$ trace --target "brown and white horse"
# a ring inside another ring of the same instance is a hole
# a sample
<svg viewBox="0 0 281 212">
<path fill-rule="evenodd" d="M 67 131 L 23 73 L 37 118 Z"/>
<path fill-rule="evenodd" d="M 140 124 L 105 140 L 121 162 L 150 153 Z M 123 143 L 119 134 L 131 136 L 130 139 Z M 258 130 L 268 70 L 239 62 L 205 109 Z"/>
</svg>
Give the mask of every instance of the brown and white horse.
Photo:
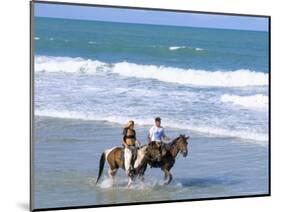
<svg viewBox="0 0 281 212">
<path fill-rule="evenodd" d="M 161 156 L 160 148 L 159 144 L 155 142 L 151 142 L 151 143 L 142 146 L 137 149 L 137 151 L 136 158 L 134 163 L 135 175 L 128 175 L 128 185 L 126 186 L 130 187 L 131 184 L 134 177 L 138 175 L 142 180 L 143 182 L 144 176 L 143 178 L 144 173 L 143 169 L 146 168 L 146 165 L 148 161 L 153 161 L 151 162 L 159 161 Z M 119 168 L 125 169 L 124 158 L 123 153 L 124 155 L 124 148 L 122 147 L 113 147 L 113 148 L 105 150 L 101 155 L 100 160 L 98 178 L 97 176 L 96 184 L 99 181 L 103 172 L 105 162 L 106 160 L 109 166 L 108 172 L 108 175 L 112 180 L 114 183 L 114 178 Z"/>
</svg>

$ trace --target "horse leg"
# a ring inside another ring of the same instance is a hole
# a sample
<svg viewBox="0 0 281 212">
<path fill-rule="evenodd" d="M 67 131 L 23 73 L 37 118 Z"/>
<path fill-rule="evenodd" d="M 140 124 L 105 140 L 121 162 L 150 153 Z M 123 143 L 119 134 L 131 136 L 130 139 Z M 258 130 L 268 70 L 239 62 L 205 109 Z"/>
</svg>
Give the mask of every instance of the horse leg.
<svg viewBox="0 0 281 212">
<path fill-rule="evenodd" d="M 139 179 L 141 180 L 141 184 L 143 188 L 144 186 L 144 175 L 147 168 L 147 164 L 144 164 L 139 171 L 138 175 L 139 173 Z"/>
<path fill-rule="evenodd" d="M 165 183 L 163 184 L 167 185 L 172 181 L 172 177 L 173 178 L 171 173 L 169 173 L 171 172 L 166 169 L 161 170 L 164 172 L 164 177 Z"/>
<path fill-rule="evenodd" d="M 112 186 L 115 182 L 115 176 L 117 172 L 118 169 L 116 168 L 109 168 L 108 170 L 108 174 L 112 181 Z"/>
<path fill-rule="evenodd" d="M 144 184 L 144 175 L 142 173 L 140 176 L 139 174 L 139 179 L 140 179 L 142 184 Z"/>
<path fill-rule="evenodd" d="M 145 164 L 141 169 L 138 174 L 139 178 L 143 184 L 144 181 L 144 176 L 147 166 L 147 164 Z"/>
<path fill-rule="evenodd" d="M 127 188 L 130 188 L 132 184 L 133 179 L 132 178 L 130 175 L 128 178 L 128 181 Z"/>
</svg>

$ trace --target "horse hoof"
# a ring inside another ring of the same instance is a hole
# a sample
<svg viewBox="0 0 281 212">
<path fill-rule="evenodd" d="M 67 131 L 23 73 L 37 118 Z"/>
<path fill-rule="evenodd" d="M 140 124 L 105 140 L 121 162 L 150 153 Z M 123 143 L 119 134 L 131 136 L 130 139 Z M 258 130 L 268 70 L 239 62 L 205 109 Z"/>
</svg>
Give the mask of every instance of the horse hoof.
<svg viewBox="0 0 281 212">
<path fill-rule="evenodd" d="M 170 184 L 172 180 L 173 179 L 171 179 L 164 181 L 164 184 L 162 185 L 166 185 L 165 186 Z"/>
</svg>

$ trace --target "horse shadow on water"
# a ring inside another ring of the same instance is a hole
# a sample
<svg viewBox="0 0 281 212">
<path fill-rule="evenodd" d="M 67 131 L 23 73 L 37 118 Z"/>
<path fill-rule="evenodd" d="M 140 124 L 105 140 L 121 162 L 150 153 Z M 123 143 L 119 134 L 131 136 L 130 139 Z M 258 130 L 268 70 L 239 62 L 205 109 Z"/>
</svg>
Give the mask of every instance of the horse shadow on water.
<svg viewBox="0 0 281 212">
<path fill-rule="evenodd" d="M 208 177 L 190 178 L 175 178 L 175 181 L 180 182 L 183 188 L 184 187 L 192 187 L 205 188 L 213 186 L 230 186 L 239 184 L 240 182 L 239 180 L 229 179 L 225 177 L 217 176 L 210 176 Z"/>
</svg>

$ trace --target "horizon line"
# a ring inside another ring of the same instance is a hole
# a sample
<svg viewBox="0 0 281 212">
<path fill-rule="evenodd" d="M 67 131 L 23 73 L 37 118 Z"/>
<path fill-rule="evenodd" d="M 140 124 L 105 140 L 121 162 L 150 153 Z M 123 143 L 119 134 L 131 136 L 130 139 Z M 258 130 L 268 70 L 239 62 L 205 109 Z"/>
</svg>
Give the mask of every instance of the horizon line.
<svg viewBox="0 0 281 212">
<path fill-rule="evenodd" d="M 136 24 L 143 25 L 166 26 L 175 27 L 192 28 L 205 29 L 224 30 L 231 30 L 242 31 L 259 32 L 263 32 L 268 33 L 268 31 L 267 29 L 263 30 L 259 30 L 243 29 L 233 28 L 229 28 L 217 27 L 219 28 L 213 27 L 195 26 L 188 26 L 168 24 L 164 24 L 148 23 L 142 23 L 134 22 L 136 23 L 130 22 L 111 21 L 105 20 L 98 20 L 88 19 L 70 18 L 64 17 L 66 18 L 60 17 L 42 16 L 38 15 L 34 15 L 34 17 L 43 18 L 57 19 L 70 20 L 85 21 L 96 22 L 94 21 L 101 22 L 111 23 L 128 24 Z"/>
</svg>

